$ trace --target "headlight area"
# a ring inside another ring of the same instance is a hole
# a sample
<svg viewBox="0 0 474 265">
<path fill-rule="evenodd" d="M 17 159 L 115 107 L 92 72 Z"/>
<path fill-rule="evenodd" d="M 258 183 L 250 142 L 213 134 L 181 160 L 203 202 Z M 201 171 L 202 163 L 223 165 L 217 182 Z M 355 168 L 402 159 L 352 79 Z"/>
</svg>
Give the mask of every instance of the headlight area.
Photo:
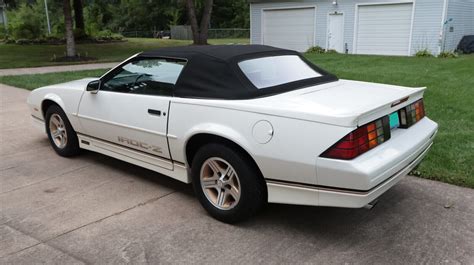
<svg viewBox="0 0 474 265">
<path fill-rule="evenodd" d="M 351 160 L 385 142 L 391 138 L 391 130 L 397 128 L 408 128 L 423 118 L 425 114 L 423 99 L 421 99 L 413 103 L 388 115 L 359 127 L 347 135 L 320 155 L 321 157 L 334 159 Z"/>
</svg>

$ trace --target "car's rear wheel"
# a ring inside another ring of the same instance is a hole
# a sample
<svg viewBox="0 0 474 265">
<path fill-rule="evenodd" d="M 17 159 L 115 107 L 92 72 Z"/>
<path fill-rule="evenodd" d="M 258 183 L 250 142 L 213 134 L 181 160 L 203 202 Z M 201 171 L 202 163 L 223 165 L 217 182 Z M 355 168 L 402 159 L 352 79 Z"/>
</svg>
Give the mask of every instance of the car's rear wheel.
<svg viewBox="0 0 474 265">
<path fill-rule="evenodd" d="M 256 214 L 267 202 L 265 184 L 260 174 L 252 162 L 241 152 L 228 147 L 222 144 L 213 143 L 204 146 L 200 148 L 194 157 L 192 164 L 192 173 L 194 190 L 199 200 L 203 206 L 214 218 L 227 223 L 234 223 L 248 218 Z"/>
<path fill-rule="evenodd" d="M 53 148 L 60 156 L 68 157 L 73 156 L 79 154 L 80 150 L 77 135 L 73 129 L 65 113 L 60 107 L 56 105 L 52 105 L 47 109 L 46 114 L 46 129 L 48 137 Z"/>
</svg>

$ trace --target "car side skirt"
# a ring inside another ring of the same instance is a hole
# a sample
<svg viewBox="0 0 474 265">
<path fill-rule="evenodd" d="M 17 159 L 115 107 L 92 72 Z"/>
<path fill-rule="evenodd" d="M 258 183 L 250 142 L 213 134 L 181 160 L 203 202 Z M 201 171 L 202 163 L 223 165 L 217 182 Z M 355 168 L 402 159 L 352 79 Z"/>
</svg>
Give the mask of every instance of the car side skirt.
<svg viewBox="0 0 474 265">
<path fill-rule="evenodd" d="M 189 177 L 187 169 L 185 165 L 181 163 L 172 161 L 168 159 L 152 155 L 112 143 L 78 133 L 78 137 L 80 148 L 96 152 L 148 169 L 170 177 L 185 183 L 191 183 L 191 178 Z"/>
<path fill-rule="evenodd" d="M 32 115 L 31 116 L 31 124 L 36 128 L 41 131 L 41 132 L 46 133 L 45 121 L 44 120 Z"/>
</svg>

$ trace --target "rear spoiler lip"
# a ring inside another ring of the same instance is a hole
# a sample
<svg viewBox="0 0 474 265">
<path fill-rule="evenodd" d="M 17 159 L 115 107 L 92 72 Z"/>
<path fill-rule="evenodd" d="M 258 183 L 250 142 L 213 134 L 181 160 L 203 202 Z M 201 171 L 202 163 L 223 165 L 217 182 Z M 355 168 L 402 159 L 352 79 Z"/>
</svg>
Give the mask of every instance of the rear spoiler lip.
<svg viewBox="0 0 474 265">
<path fill-rule="evenodd" d="M 400 109 L 422 98 L 427 87 L 419 87 L 417 88 L 411 88 L 413 92 L 409 94 L 391 102 L 381 105 L 367 112 L 361 113 L 358 114 L 356 119 L 354 123 L 358 126 L 361 126 L 379 118 L 392 113 L 395 111 Z"/>
</svg>

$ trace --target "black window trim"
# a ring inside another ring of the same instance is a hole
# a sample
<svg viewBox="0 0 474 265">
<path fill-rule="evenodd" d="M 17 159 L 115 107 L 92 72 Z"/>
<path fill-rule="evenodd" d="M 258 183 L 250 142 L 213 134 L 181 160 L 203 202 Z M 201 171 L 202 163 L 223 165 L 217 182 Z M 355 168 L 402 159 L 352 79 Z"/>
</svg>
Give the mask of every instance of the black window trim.
<svg viewBox="0 0 474 265">
<path fill-rule="evenodd" d="M 232 60 L 231 67 L 241 82 L 255 90 L 253 98 L 265 97 L 283 93 L 305 88 L 306 87 L 337 81 L 339 80 L 337 76 L 323 69 L 306 59 L 302 54 L 297 52 L 281 53 L 276 54 L 272 52 L 261 52 L 248 55 L 238 56 Z M 243 61 L 261 58 L 277 56 L 284 56 L 287 55 L 293 55 L 297 56 L 312 69 L 321 75 L 317 77 L 302 79 L 277 85 L 258 89 L 245 74 L 238 64 Z"/>
<path fill-rule="evenodd" d="M 104 83 L 110 80 L 120 72 L 122 71 L 124 66 L 132 62 L 143 60 L 152 59 L 158 59 L 173 60 L 178 61 L 186 63 L 183 68 L 179 74 L 177 78 L 177 82 L 173 85 L 173 89 L 170 95 L 154 95 L 144 94 L 142 95 L 152 96 L 174 97 L 176 84 L 180 78 L 184 70 L 188 64 L 188 60 L 185 58 L 172 57 L 164 56 L 142 56 L 138 55 L 128 59 L 115 67 L 105 74 L 99 78 L 100 84 L 98 89 L 100 92 Z M 109 90 L 104 90 L 103 92 L 122 93 L 124 92 L 111 91 Z M 139 95 L 138 93 L 133 95 Z"/>
</svg>

